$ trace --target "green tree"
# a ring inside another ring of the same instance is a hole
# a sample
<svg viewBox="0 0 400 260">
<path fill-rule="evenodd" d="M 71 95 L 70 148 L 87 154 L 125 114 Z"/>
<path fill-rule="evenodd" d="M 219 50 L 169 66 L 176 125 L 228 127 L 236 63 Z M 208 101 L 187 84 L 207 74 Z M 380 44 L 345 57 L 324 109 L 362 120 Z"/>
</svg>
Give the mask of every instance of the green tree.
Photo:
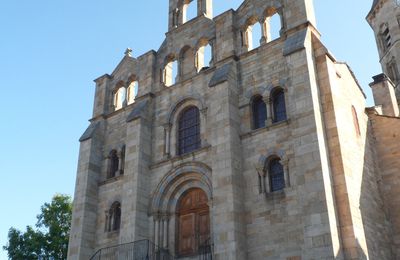
<svg viewBox="0 0 400 260">
<path fill-rule="evenodd" d="M 9 231 L 8 236 L 8 244 L 3 247 L 8 253 L 9 258 L 13 260 L 24 260 L 51 259 L 62 260 L 67 258 L 67 253 L 69 237 L 69 232 L 71 224 L 72 205 L 71 198 L 66 195 L 60 195 L 58 194 L 53 197 L 51 203 L 45 203 L 41 208 L 41 212 L 37 217 L 36 230 L 29 226 L 27 226 L 26 231 L 22 232 L 12 227 Z"/>
</svg>

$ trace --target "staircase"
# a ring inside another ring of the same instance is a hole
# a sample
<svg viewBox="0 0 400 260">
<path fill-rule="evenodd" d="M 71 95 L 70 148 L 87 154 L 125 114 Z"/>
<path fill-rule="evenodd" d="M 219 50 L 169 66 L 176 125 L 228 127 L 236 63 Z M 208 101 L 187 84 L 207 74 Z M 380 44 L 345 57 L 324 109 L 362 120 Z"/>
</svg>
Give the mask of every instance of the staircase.
<svg viewBox="0 0 400 260">
<path fill-rule="evenodd" d="M 97 251 L 89 260 L 173 260 L 176 258 L 169 254 L 168 250 L 160 248 L 150 241 L 148 240 L 142 240 L 134 242 L 123 244 L 111 247 L 103 248 Z M 213 246 L 210 242 L 210 239 L 207 239 L 199 248 L 198 256 L 192 257 L 199 260 L 213 260 Z"/>
<path fill-rule="evenodd" d="M 89 260 L 173 260 L 174 258 L 169 254 L 168 250 L 162 249 L 157 246 L 153 243 L 148 240 L 142 240 L 131 243 L 122 244 L 115 246 L 101 249 L 96 252 Z"/>
</svg>

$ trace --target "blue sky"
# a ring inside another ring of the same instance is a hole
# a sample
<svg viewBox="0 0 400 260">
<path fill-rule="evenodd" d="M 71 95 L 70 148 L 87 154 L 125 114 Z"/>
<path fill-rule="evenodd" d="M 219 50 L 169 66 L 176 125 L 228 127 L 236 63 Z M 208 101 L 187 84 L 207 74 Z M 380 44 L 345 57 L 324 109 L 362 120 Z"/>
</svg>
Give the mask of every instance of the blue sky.
<svg viewBox="0 0 400 260">
<path fill-rule="evenodd" d="M 163 40 L 167 27 L 168 0 L 149 1 L 127 0 L 87 0 L 83 1 L 71 0 L 1 0 L 0 5 L 0 84 L 1 96 L 0 109 L 3 115 L 0 127 L 0 197 L 2 208 L 0 227 L 0 246 L 6 245 L 8 229 L 12 226 L 21 229 L 34 224 L 41 205 L 50 200 L 55 193 L 61 193 L 73 195 L 79 146 L 78 139 L 88 125 L 87 121 L 91 116 L 94 88 L 93 79 L 106 73 L 111 73 L 122 57 L 126 48 L 131 46 L 135 57 L 152 49 L 157 50 Z M 322 39 L 337 59 L 349 63 L 369 97 L 368 102 L 372 106 L 371 96 L 368 85 L 372 76 L 381 71 L 372 30 L 364 19 L 373 1 L 359 0 L 314 0 L 317 19 L 317 27 L 322 34 Z M 237 8 L 242 1 L 236 0 L 214 0 L 214 14 L 218 14 L 230 8 Z M 0 260 L 8 258 L 0 248 Z"/>
</svg>

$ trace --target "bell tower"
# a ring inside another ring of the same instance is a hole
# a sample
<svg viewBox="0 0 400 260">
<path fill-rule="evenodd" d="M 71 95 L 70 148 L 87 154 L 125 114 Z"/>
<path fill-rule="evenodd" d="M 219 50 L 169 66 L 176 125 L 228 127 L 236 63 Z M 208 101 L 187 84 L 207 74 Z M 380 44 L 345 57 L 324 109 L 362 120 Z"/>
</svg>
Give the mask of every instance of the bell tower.
<svg viewBox="0 0 400 260">
<path fill-rule="evenodd" d="M 366 18 L 374 32 L 377 44 L 382 70 L 395 86 L 396 90 L 397 99 L 400 99 L 400 70 L 399 72 L 400 66 L 400 0 L 374 0 L 372 7 Z"/>
<path fill-rule="evenodd" d="M 203 15 L 211 19 L 213 14 L 212 9 L 212 0 L 169 0 L 169 31 L 187 22 L 188 18 L 187 12 L 189 5 L 196 5 L 197 9 L 197 16 Z"/>
</svg>

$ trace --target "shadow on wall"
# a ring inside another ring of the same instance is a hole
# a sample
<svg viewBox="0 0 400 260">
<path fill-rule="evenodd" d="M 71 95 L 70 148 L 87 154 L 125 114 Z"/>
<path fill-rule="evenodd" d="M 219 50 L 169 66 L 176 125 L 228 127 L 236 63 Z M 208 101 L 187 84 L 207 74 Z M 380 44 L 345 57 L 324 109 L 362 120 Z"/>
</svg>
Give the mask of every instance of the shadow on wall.
<svg viewBox="0 0 400 260">
<path fill-rule="evenodd" d="M 364 161 L 361 184 L 361 191 L 359 201 L 359 205 L 368 251 L 368 255 L 370 259 L 394 259 L 391 250 L 391 229 L 387 209 L 385 205 L 381 191 L 381 180 L 380 171 L 378 167 L 378 159 L 372 131 L 372 127 L 371 123 L 368 123 L 366 133 L 364 155 Z M 365 252 L 359 252 L 364 255 L 366 260 Z M 359 243 L 357 248 L 361 248 Z"/>
</svg>

